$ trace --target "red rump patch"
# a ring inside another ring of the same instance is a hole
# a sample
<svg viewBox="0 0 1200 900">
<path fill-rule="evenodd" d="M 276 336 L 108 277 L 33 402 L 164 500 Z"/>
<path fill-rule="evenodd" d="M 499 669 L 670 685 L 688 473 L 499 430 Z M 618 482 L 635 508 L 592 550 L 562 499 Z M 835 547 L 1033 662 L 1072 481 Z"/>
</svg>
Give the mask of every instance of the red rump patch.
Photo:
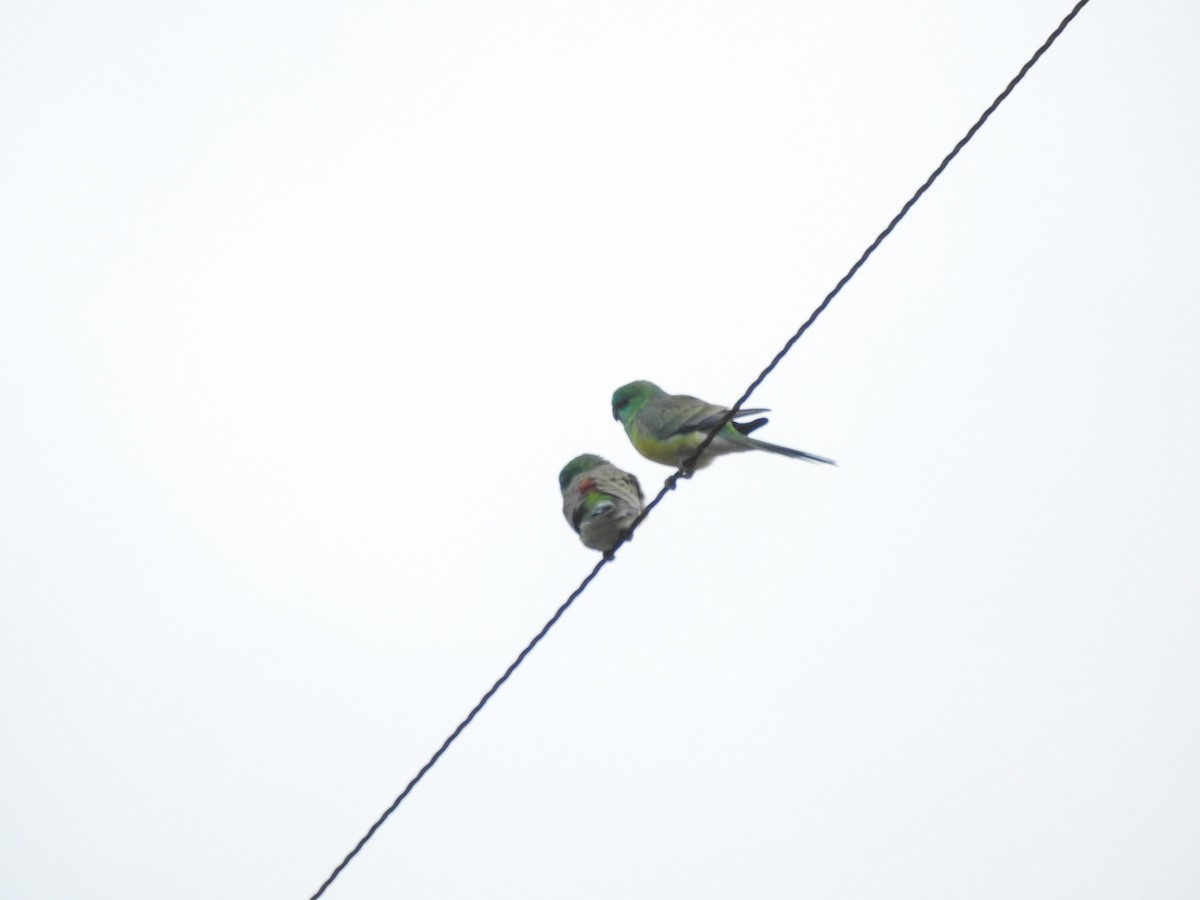
<svg viewBox="0 0 1200 900">
<path fill-rule="evenodd" d="M 577 491 L 582 496 L 596 489 L 596 484 L 594 480 L 589 477 L 580 482 Z"/>
</svg>

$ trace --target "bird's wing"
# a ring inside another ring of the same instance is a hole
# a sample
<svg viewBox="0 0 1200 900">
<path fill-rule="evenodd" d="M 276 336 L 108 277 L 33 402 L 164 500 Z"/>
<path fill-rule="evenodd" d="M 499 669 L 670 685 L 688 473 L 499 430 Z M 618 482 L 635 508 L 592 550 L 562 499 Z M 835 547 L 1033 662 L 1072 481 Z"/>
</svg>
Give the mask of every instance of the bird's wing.
<svg viewBox="0 0 1200 900">
<path fill-rule="evenodd" d="M 706 433 L 716 426 L 723 416 L 728 412 L 728 408 L 706 402 L 687 395 L 674 395 L 652 404 L 648 404 L 643 414 L 647 412 L 656 414 L 650 425 L 655 435 L 665 439 L 677 435 L 698 432 Z M 753 408 L 739 410 L 736 418 L 768 412 L 768 409 Z"/>
<path fill-rule="evenodd" d="M 687 395 L 673 395 L 652 400 L 639 412 L 636 421 L 640 431 L 659 440 L 666 440 L 674 436 L 694 430 L 692 423 L 721 410 L 721 408 Z"/>
<path fill-rule="evenodd" d="M 728 408 L 720 407 L 714 407 L 714 411 L 689 421 L 680 429 L 680 433 L 687 431 L 707 432 L 717 425 L 728 412 Z M 735 427 L 744 434 L 766 423 L 767 419 L 763 418 L 751 423 L 740 423 L 734 422 Z M 769 412 L 768 409 L 751 408 L 753 409 L 740 409 L 734 418 L 738 419 L 744 416 L 753 415 Z"/>
<path fill-rule="evenodd" d="M 640 509 L 644 497 L 637 478 L 631 474 L 611 465 L 604 465 L 592 470 L 592 476 L 597 490 L 614 496 L 632 506 Z"/>
</svg>

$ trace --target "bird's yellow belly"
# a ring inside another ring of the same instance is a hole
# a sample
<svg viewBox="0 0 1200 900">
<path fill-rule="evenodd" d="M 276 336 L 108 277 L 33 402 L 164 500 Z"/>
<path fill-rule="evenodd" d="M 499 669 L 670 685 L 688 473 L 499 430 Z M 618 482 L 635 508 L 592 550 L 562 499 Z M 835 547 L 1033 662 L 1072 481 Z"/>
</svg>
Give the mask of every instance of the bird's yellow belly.
<svg viewBox="0 0 1200 900">
<path fill-rule="evenodd" d="M 635 428 L 631 436 L 633 444 L 640 454 L 653 461 L 670 466 L 677 467 L 694 452 L 701 440 L 694 434 L 677 435 L 665 440 L 660 440 L 643 434 Z M 702 467 L 712 460 L 711 452 L 706 452 L 696 468 Z"/>
</svg>

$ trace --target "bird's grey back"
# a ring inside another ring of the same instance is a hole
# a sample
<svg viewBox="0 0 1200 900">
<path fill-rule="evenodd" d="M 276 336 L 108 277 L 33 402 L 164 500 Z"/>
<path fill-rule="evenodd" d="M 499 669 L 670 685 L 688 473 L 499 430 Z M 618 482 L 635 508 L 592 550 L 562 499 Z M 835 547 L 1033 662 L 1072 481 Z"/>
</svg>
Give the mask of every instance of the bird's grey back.
<svg viewBox="0 0 1200 900">
<path fill-rule="evenodd" d="M 607 463 L 593 469 L 589 474 L 594 480 L 597 490 L 614 496 L 640 509 L 644 498 L 639 482 L 635 476 Z"/>
<path fill-rule="evenodd" d="M 639 414 L 637 422 L 639 428 L 656 438 L 663 439 L 697 429 L 697 423 L 726 412 L 724 408 L 689 395 L 670 395 L 649 401 Z"/>
</svg>

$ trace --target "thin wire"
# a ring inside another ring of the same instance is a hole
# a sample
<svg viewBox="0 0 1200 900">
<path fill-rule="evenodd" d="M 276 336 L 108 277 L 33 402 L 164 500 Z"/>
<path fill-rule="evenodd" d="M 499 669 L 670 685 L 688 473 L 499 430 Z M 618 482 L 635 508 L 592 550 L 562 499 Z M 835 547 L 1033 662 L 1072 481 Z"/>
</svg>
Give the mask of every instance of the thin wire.
<svg viewBox="0 0 1200 900">
<path fill-rule="evenodd" d="M 869 258 L 989 118 L 1089 1 L 1079 0 L 1074 7 L 954 147 L 842 278 L 745 391 L 733 406 L 712 429 L 691 456 L 684 462 L 680 474 L 691 470 L 703 452 L 715 438 L 719 431 L 731 421 L 749 398 Z"/>
<path fill-rule="evenodd" d="M 486 704 L 571 605 L 583 592 L 604 566 L 612 560 L 611 556 L 603 557 L 521 652 L 503 674 L 483 696 L 462 722 L 456 728 L 392 803 L 328 877 L 311 899 L 319 898 L 333 881 L 406 797 Z"/>
<path fill-rule="evenodd" d="M 928 189 L 1090 0 L 1078 0 L 1075 6 L 918 189 L 804 322 L 722 418 L 708 433 L 697 449 L 674 474 L 668 477 L 656 496 L 646 505 L 618 544 L 600 560 L 450 735 L 323 883 L 310 900 L 318 900 L 332 883 L 439 759 L 605 566 L 615 559 L 615 551 L 625 544 L 649 514 L 677 484 L 678 479 L 690 477 L 697 461 L 721 429 L 727 425 L 766 378 L 770 374 Z"/>
</svg>

